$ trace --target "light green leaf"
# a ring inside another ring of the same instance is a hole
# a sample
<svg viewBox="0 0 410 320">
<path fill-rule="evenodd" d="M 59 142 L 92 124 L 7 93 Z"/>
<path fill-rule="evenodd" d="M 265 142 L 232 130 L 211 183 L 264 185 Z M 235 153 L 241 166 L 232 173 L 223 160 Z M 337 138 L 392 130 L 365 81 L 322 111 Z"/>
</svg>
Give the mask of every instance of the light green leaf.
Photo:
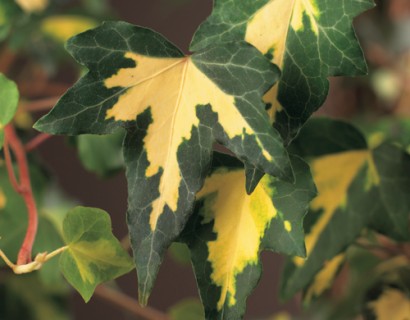
<svg viewBox="0 0 410 320">
<path fill-rule="evenodd" d="M 13 118 L 17 110 L 19 97 L 19 93 L 16 84 L 12 81 L 7 78 L 2 74 L 0 74 L 0 149 L 2 148 L 4 140 L 4 128 Z"/>
<path fill-rule="evenodd" d="M 292 255 L 305 256 L 303 224 L 302 222 L 310 201 L 316 194 L 309 168 L 305 162 L 297 157 L 291 157 L 296 179 L 295 184 L 287 183 L 267 175 L 262 180 L 251 195 L 247 195 L 243 186 L 245 177 L 241 166 L 235 168 L 217 167 L 205 182 L 204 186 L 197 195 L 198 207 L 182 237 L 189 245 L 198 283 L 208 319 L 240 319 L 245 312 L 246 300 L 256 285 L 261 275 L 259 255 L 262 250 L 270 250 Z M 228 156 L 217 155 L 217 161 L 225 164 L 234 161 Z"/>
<path fill-rule="evenodd" d="M 39 130 L 55 134 L 107 134 L 125 126 L 127 132 L 124 144 L 124 157 L 126 165 L 129 192 L 128 221 L 139 281 L 140 303 L 145 303 L 151 291 L 160 265 L 167 248 L 180 233 L 192 212 L 195 194 L 201 187 L 210 166 L 213 143 L 217 141 L 227 147 L 241 160 L 262 171 L 292 182 L 293 176 L 288 155 L 278 132 L 271 127 L 262 97 L 278 78 L 278 69 L 268 61 L 253 47 L 243 42 L 218 45 L 190 56 L 184 56 L 179 49 L 153 31 L 121 22 L 107 22 L 100 27 L 76 36 L 69 41 L 67 47 L 76 60 L 87 67 L 91 71 L 69 90 L 50 113 L 38 121 L 35 126 Z"/>
<path fill-rule="evenodd" d="M 82 296 L 87 303 L 90 299 L 97 285 L 116 278 L 132 270 L 134 266 L 131 259 L 126 251 L 122 248 L 120 242 L 112 235 L 110 217 L 105 211 L 98 209 L 81 207 L 77 207 L 69 212 L 66 217 L 63 224 L 64 241 L 69 248 L 61 254 L 60 260 L 60 269 L 66 279 Z"/>
<path fill-rule="evenodd" d="M 196 51 L 223 41 L 244 40 L 252 44 L 273 61 L 282 71 L 281 81 L 266 94 L 265 101 L 270 106 L 269 113 L 276 126 L 287 140 L 293 138 L 310 115 L 322 105 L 328 93 L 329 84 L 327 76 L 358 75 L 366 73 L 366 65 L 352 26 L 352 19 L 360 13 L 373 7 L 373 0 L 340 0 L 336 1 L 326 0 L 255 0 L 251 1 L 231 0 L 214 0 L 214 8 L 212 14 L 198 29 L 191 44 L 191 50 Z"/>
</svg>

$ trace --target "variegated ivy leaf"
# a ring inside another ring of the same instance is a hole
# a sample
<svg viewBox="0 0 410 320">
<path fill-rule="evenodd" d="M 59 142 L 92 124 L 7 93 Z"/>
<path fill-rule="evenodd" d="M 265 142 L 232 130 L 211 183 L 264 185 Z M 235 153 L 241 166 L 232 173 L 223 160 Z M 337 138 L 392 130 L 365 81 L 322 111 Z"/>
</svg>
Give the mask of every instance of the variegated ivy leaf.
<svg viewBox="0 0 410 320">
<path fill-rule="evenodd" d="M 272 120 L 286 139 L 290 139 L 296 135 L 299 129 L 309 116 L 323 104 L 328 92 L 327 76 L 358 75 L 366 73 L 366 65 L 352 26 L 352 19 L 360 13 L 374 6 L 372 0 L 215 0 L 212 14 L 198 29 L 191 44 L 191 50 L 199 50 L 215 43 L 243 39 L 252 44 L 282 69 L 282 80 L 265 95 L 265 102 L 271 106 L 269 112 Z"/>
<path fill-rule="evenodd" d="M 16 112 L 18 106 L 19 94 L 16 84 L 12 81 L 7 78 L 2 74 L 0 72 L 0 149 L 2 148 L 4 140 L 4 128 L 13 118 Z"/>
<path fill-rule="evenodd" d="M 252 194 L 248 195 L 243 187 L 244 179 L 243 166 L 234 163 L 232 157 L 219 155 L 216 160 L 225 165 L 230 162 L 234 166 L 229 168 L 218 165 L 207 179 L 203 187 L 197 196 L 198 202 L 197 209 L 184 232 L 182 238 L 190 247 L 192 259 L 205 310 L 207 319 L 240 319 L 245 312 L 246 300 L 256 285 L 261 275 L 261 267 L 259 255 L 262 250 L 270 250 L 291 255 L 305 256 L 304 236 L 302 220 L 308 209 L 309 201 L 315 196 L 316 192 L 308 166 L 304 161 L 297 157 L 291 157 L 296 179 L 295 184 L 287 183 L 268 175 L 264 177 Z"/>
<path fill-rule="evenodd" d="M 325 119 L 314 119 L 307 124 L 294 144 L 298 150 L 310 150 L 309 145 L 322 144 L 328 151 L 312 148 L 312 153 L 305 155 L 314 157 L 310 162 L 314 179 L 318 189 L 318 197 L 312 201 L 309 212 L 305 220 L 307 259 L 294 258 L 290 259 L 285 269 L 282 286 L 282 297 L 289 298 L 303 288 L 308 294 L 308 298 L 312 298 L 330 284 L 323 283 L 323 279 L 333 280 L 333 276 L 321 278 L 318 274 L 324 266 L 331 273 L 336 273 L 339 263 L 333 258 L 345 251 L 348 246 L 354 242 L 364 228 L 370 228 L 398 240 L 409 240 L 409 224 L 410 200 L 408 196 L 410 189 L 410 156 L 398 147 L 388 144 L 384 144 L 374 149 L 368 148 L 362 135 L 349 124 Z M 320 136 L 320 140 L 308 139 L 314 136 Z M 338 137 L 332 145 L 333 137 Z"/>
<path fill-rule="evenodd" d="M 76 36 L 69 41 L 67 47 L 71 54 L 91 71 L 65 94 L 53 110 L 36 124 L 37 129 L 51 133 L 76 135 L 81 133 L 108 134 L 122 125 L 129 130 L 124 143 L 124 151 L 129 187 L 129 200 L 128 221 L 139 280 L 140 302 L 145 303 L 151 290 L 165 250 L 182 230 L 192 210 L 195 195 L 201 186 L 208 171 L 213 143 L 217 141 L 229 148 L 238 158 L 263 171 L 283 179 L 292 180 L 293 176 L 287 152 L 279 135 L 271 126 L 265 111 L 262 97 L 278 77 L 278 70 L 253 47 L 243 42 L 218 45 L 190 56 L 185 56 L 173 45 L 153 31 L 121 22 L 109 22 L 95 29 Z"/>
<path fill-rule="evenodd" d="M 131 258 L 112 233 L 111 221 L 109 216 L 105 211 L 93 208 L 77 207 L 69 212 L 63 222 L 63 237 L 65 242 L 68 247 L 62 254 L 59 261 L 60 269 L 66 279 L 82 296 L 85 301 L 88 302 L 98 284 L 114 279 L 132 270 L 134 266 Z"/>
</svg>

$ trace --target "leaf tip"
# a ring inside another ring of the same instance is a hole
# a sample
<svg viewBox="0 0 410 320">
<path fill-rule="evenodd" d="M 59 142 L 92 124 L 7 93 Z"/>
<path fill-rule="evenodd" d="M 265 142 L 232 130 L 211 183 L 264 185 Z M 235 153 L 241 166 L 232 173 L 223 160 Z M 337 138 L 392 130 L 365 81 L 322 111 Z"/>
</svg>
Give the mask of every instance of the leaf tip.
<svg viewBox="0 0 410 320">
<path fill-rule="evenodd" d="M 146 307 L 148 303 L 149 298 L 149 294 L 144 291 L 140 289 L 138 293 L 138 299 L 139 297 L 138 301 L 139 303 L 142 307 Z"/>
</svg>

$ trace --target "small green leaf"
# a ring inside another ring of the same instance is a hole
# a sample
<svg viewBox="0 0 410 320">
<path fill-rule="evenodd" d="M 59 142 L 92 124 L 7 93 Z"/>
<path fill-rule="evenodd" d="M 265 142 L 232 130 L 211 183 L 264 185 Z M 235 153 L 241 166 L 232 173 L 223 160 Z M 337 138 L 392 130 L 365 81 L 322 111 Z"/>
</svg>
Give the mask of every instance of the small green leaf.
<svg viewBox="0 0 410 320">
<path fill-rule="evenodd" d="M 61 254 L 60 260 L 60 270 L 68 281 L 82 296 L 86 302 L 88 302 L 98 284 L 114 279 L 130 271 L 134 268 L 134 264 L 126 251 L 122 248 L 120 243 L 113 235 L 111 229 L 111 221 L 109 216 L 105 211 L 98 209 L 81 207 L 77 207 L 69 212 L 66 217 L 63 224 L 64 241 L 69 248 Z"/>
<path fill-rule="evenodd" d="M 4 140 L 3 131 L 4 127 L 12 120 L 16 112 L 18 106 L 19 94 L 16 84 L 12 81 L 7 78 L 2 74 L 0 74 L 0 149 L 2 148 Z"/>
<path fill-rule="evenodd" d="M 204 309 L 201 303 L 198 299 L 186 299 L 171 307 L 168 313 L 171 319 L 172 320 L 204 320 L 205 316 Z"/>
</svg>

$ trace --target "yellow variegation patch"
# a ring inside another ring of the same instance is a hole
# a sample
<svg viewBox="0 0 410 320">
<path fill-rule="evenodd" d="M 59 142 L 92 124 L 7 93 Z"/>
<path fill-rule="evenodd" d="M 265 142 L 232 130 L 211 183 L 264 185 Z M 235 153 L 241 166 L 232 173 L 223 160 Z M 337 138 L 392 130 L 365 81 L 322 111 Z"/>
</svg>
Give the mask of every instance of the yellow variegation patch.
<svg viewBox="0 0 410 320">
<path fill-rule="evenodd" d="M 84 282 L 93 283 L 96 281 L 95 276 L 90 265 L 90 262 L 97 263 L 101 266 L 106 265 L 112 267 L 124 267 L 129 261 L 117 259 L 111 259 L 116 256 L 115 248 L 111 245 L 110 241 L 100 239 L 99 241 L 93 242 L 89 242 L 83 241 L 74 243 L 69 245 L 68 249 L 71 255 L 75 261 L 78 269 L 79 274 Z"/>
<path fill-rule="evenodd" d="M 18 5 L 25 11 L 29 13 L 38 12 L 44 11 L 47 6 L 48 6 L 49 2 L 48 0 L 15 0 Z"/>
<path fill-rule="evenodd" d="M 0 187 L 0 210 L 5 208 L 7 201 L 6 197 L 4 193 Z"/>
<path fill-rule="evenodd" d="M 312 283 L 306 292 L 305 298 L 305 302 L 309 303 L 313 297 L 317 297 L 321 295 L 324 291 L 331 287 L 333 281 L 336 275 L 338 270 L 346 258 L 344 254 L 339 254 L 329 261 L 325 262 L 325 264 L 321 271 L 317 273 Z"/>
<path fill-rule="evenodd" d="M 272 192 L 268 187 L 269 176 L 265 176 L 251 195 L 247 195 L 243 187 L 245 180 L 243 169 L 234 171 L 218 171 L 206 180 L 204 187 L 198 194 L 198 199 L 215 193 L 215 195 L 205 198 L 205 212 L 204 223 L 214 220 L 213 230 L 217 235 L 216 240 L 208 242 L 208 249 L 209 253 L 208 260 L 212 266 L 213 272 L 211 276 L 213 283 L 222 288 L 217 307 L 220 311 L 226 302 L 230 307 L 236 304 L 236 278 L 238 274 L 242 273 L 246 266 L 257 263 L 261 241 L 270 222 L 278 214 L 271 200 Z"/>
<path fill-rule="evenodd" d="M 312 252 L 321 234 L 328 224 L 336 210 L 344 205 L 347 197 L 347 192 L 350 185 L 362 167 L 366 164 L 368 165 L 368 181 L 367 186 L 370 187 L 378 184 L 379 179 L 373 163 L 371 152 L 367 150 L 352 151 L 328 155 L 313 161 L 311 165 L 313 175 L 318 191 L 318 196 L 312 201 L 311 206 L 312 211 L 317 212 L 322 211 L 321 216 L 305 237 L 307 256 Z M 306 260 L 297 257 L 293 260 L 298 266 L 302 266 Z"/>
<path fill-rule="evenodd" d="M 368 305 L 373 311 L 375 315 L 377 320 L 405 320 L 410 318 L 410 299 L 404 292 L 394 288 L 385 290 L 379 298 L 375 301 L 369 303 Z"/>
<path fill-rule="evenodd" d="M 191 138 L 191 128 L 199 126 L 199 120 L 196 115 L 196 106 L 210 105 L 213 111 L 218 114 L 219 122 L 223 124 L 225 131 L 230 138 L 255 133 L 235 106 L 234 97 L 227 94 L 220 89 L 204 74 L 198 69 L 189 57 L 179 58 L 155 58 L 144 56 L 129 52 L 124 56 L 135 61 L 136 67 L 132 68 L 120 69 L 118 73 L 105 81 L 106 88 L 123 87 L 125 91 L 119 98 L 117 103 L 107 111 L 106 118 L 118 121 L 134 121 L 136 117 L 150 107 L 152 122 L 148 129 L 144 142 L 148 160 L 150 164 L 146 171 L 146 176 L 150 177 L 163 170 L 160 182 L 159 191 L 160 195 L 152 204 L 152 212 L 150 218 L 150 224 L 153 231 L 156 227 L 157 222 L 166 204 L 173 211 L 177 210 L 178 190 L 181 180 L 177 155 L 178 148 L 183 141 Z M 159 92 L 162 94 L 152 94 Z"/>
<path fill-rule="evenodd" d="M 315 0 L 270 0 L 267 4 L 258 10 L 248 24 L 246 31 L 245 40 L 253 45 L 266 55 L 268 53 L 273 54 L 273 62 L 282 69 L 286 48 L 286 43 L 289 30 L 291 28 L 295 31 L 303 31 L 305 27 L 304 20 L 305 15 L 309 19 L 311 30 L 317 35 L 319 31 L 317 20 L 320 14 Z M 274 85 L 265 95 L 265 101 L 272 104 L 272 108 L 268 111 L 273 121 L 275 113 L 283 108 L 277 100 L 278 89 L 278 85 Z"/>
<path fill-rule="evenodd" d="M 86 17 L 71 15 L 62 15 L 60 16 L 52 16 L 47 18 L 43 20 L 41 27 L 42 32 L 55 39 L 61 42 L 66 42 L 68 39 L 77 34 L 83 32 L 96 26 L 97 24 L 95 20 Z"/>
</svg>

